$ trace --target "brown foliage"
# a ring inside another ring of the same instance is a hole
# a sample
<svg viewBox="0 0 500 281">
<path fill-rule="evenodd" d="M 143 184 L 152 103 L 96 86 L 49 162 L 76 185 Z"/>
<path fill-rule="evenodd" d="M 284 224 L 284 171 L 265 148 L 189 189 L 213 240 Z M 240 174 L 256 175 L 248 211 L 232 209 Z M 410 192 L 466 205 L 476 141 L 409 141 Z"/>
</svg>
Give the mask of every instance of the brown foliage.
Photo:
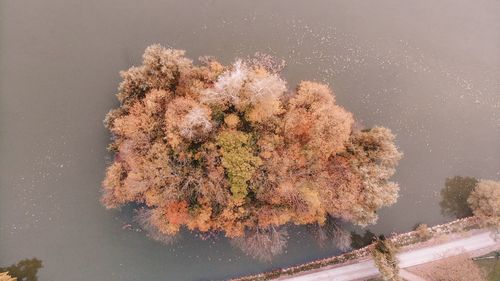
<svg viewBox="0 0 500 281">
<path fill-rule="evenodd" d="M 376 211 L 380 208 L 395 203 L 397 199 L 399 187 L 396 183 L 389 181 L 390 177 L 394 174 L 396 165 L 403 155 L 397 149 L 394 143 L 394 136 L 389 129 L 381 127 L 376 127 L 372 129 L 356 132 L 352 134 L 347 149 L 347 153 L 356 174 L 361 177 L 363 188 L 362 194 L 358 198 L 358 203 L 360 208 L 356 209 L 354 215 L 354 220 L 362 225 L 375 222 L 377 218 Z"/>
<path fill-rule="evenodd" d="M 209 108 L 201 105 L 194 100 L 182 97 L 179 97 L 174 99 L 168 104 L 165 116 L 165 121 L 164 126 L 167 138 L 167 144 L 171 146 L 174 151 L 180 151 L 185 150 L 185 146 L 190 144 L 192 142 L 198 142 L 208 135 L 212 128 L 210 117 L 211 112 Z"/>
<path fill-rule="evenodd" d="M 416 228 L 415 230 L 417 234 L 418 237 L 422 240 L 427 240 L 431 238 L 432 236 L 432 234 L 429 229 L 427 225 L 425 224 L 419 224 Z"/>
<path fill-rule="evenodd" d="M 297 89 L 297 94 L 289 101 L 289 105 L 285 119 L 285 136 L 287 140 L 292 143 L 299 143 L 305 151 L 309 154 L 307 157 L 314 157 L 326 160 L 331 156 L 344 150 L 345 144 L 349 138 L 353 121 L 352 114 L 335 104 L 334 97 L 328 87 L 324 85 L 306 81 L 301 83 Z"/>
<path fill-rule="evenodd" d="M 143 208 L 138 210 L 134 219 L 141 227 L 147 234 L 151 239 L 161 242 L 165 244 L 170 244 L 174 242 L 175 238 L 173 235 L 166 234 L 161 232 L 159 227 L 155 224 L 158 222 L 153 220 L 153 214 L 154 210 Z"/>
<path fill-rule="evenodd" d="M 384 280 L 391 281 L 402 281 L 402 279 L 399 275 L 399 269 L 398 262 L 396 255 L 398 249 L 396 247 L 390 240 L 383 238 L 385 239 L 377 239 L 375 243 L 371 246 L 371 250 L 374 261 L 376 265 Z"/>
<path fill-rule="evenodd" d="M 282 233 L 274 229 L 287 223 L 302 224 L 324 224 L 328 215 L 361 224 L 374 222 L 376 209 L 393 203 L 397 196 L 397 185 L 389 180 L 401 155 L 394 146 L 394 137 L 388 129 L 379 127 L 360 132 L 353 129 L 353 115 L 335 103 L 335 98 L 328 86 L 308 81 L 300 83 L 295 92 L 287 92 L 286 83 L 270 65 L 268 60 L 238 61 L 227 67 L 210 58 L 204 58 L 201 66 L 197 66 L 183 56 L 183 51 L 167 49 L 154 45 L 146 49 L 142 65 L 123 72 L 118 95 L 121 105 L 106 116 L 105 124 L 113 134 L 113 142 L 110 146 L 115 153 L 115 159 L 108 169 L 103 184 L 102 203 L 111 209 L 130 202 L 143 204 L 146 209 L 138 214 L 138 221 L 157 240 L 163 234 L 170 239 L 182 226 L 199 231 L 223 231 L 229 237 L 241 237 L 239 245 L 253 256 L 271 256 L 281 251 L 285 245 Z M 256 254 L 252 245 L 269 245 L 270 251 L 264 254 Z M 343 245 L 349 242 L 339 232 L 337 236 Z"/>
<path fill-rule="evenodd" d="M 475 216 L 477 216 L 485 226 L 489 226 L 500 230 L 500 182 L 489 180 L 481 180 L 472 192 L 469 197 L 468 202 Z"/>
</svg>

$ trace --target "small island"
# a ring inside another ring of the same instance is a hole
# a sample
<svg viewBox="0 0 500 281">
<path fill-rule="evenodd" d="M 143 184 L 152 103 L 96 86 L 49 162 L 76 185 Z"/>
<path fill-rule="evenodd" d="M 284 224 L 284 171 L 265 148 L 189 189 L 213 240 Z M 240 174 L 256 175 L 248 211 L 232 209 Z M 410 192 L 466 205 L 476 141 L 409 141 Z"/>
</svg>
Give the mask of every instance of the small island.
<svg viewBox="0 0 500 281">
<path fill-rule="evenodd" d="M 389 129 L 382 127 L 362 128 L 356 123 L 352 113 L 336 103 L 335 96 L 327 85 L 304 80 L 293 90 L 289 90 L 286 83 L 280 76 L 281 65 L 265 57 L 237 61 L 226 67 L 211 57 L 202 57 L 198 66 L 184 56 L 184 51 L 163 48 L 159 45 L 152 45 L 144 52 L 142 65 L 123 72 L 117 96 L 121 105 L 107 114 L 105 124 L 112 134 L 112 142 L 108 148 L 115 153 L 114 162 L 109 166 L 103 184 L 102 203 L 108 208 L 116 208 L 129 203 L 139 204 L 136 220 L 151 237 L 166 243 L 171 242 L 182 227 L 203 233 L 221 232 L 252 257 L 267 260 L 285 250 L 287 233 L 284 227 L 288 224 L 323 226 L 328 220 L 341 220 L 364 226 L 377 221 L 377 210 L 397 202 L 399 186 L 390 180 L 402 155 L 394 143 L 395 138 Z"/>
</svg>

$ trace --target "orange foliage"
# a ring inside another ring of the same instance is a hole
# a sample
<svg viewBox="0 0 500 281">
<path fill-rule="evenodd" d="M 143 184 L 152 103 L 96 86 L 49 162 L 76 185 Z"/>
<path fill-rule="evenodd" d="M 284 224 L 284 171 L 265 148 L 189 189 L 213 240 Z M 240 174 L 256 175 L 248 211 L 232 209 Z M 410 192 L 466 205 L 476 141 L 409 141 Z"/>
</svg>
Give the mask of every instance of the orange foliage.
<svg viewBox="0 0 500 281">
<path fill-rule="evenodd" d="M 113 142 L 110 146 L 115 153 L 115 160 L 107 170 L 103 185 L 102 203 L 111 209 L 132 202 L 144 205 L 144 209 L 138 213 L 138 220 L 153 238 L 166 242 L 183 227 L 204 232 L 223 231 L 227 237 L 248 237 L 248 241 L 239 240 L 238 244 L 247 249 L 257 245 L 264 245 L 270 236 L 281 245 L 264 255 L 280 252 L 286 243 L 277 228 L 288 223 L 301 224 L 324 224 L 328 216 L 363 224 L 374 222 L 378 208 L 394 203 L 397 196 L 398 185 L 389 181 L 401 156 L 394 144 L 394 137 L 388 129 L 378 127 L 360 132 L 353 129 L 353 114 L 336 104 L 334 96 L 328 86 L 308 81 L 301 82 L 295 91 L 288 91 L 285 82 L 273 68 L 267 56 L 264 61 L 253 60 L 239 61 L 227 67 L 210 58 L 204 58 L 200 67 L 184 57 L 184 51 L 167 49 L 154 45 L 146 49 L 142 66 L 131 68 L 121 74 L 123 79 L 117 95 L 121 105 L 106 116 L 105 124 L 113 134 Z M 162 234 L 169 239 L 161 239 Z"/>
<path fill-rule="evenodd" d="M 189 217 L 188 216 L 188 205 L 186 201 L 179 201 L 177 202 L 173 202 L 171 203 L 166 207 L 165 216 L 169 223 L 177 225 L 185 224 L 187 221 Z"/>
<path fill-rule="evenodd" d="M 352 114 L 346 111 L 341 107 L 335 105 L 335 99 L 326 85 L 305 81 L 298 86 L 297 93 L 289 102 L 289 107 L 285 119 L 285 123 L 286 136 L 288 141 L 298 143 L 309 153 L 308 157 L 317 157 L 325 160 L 339 152 L 343 151 L 350 134 L 353 121 Z"/>
</svg>

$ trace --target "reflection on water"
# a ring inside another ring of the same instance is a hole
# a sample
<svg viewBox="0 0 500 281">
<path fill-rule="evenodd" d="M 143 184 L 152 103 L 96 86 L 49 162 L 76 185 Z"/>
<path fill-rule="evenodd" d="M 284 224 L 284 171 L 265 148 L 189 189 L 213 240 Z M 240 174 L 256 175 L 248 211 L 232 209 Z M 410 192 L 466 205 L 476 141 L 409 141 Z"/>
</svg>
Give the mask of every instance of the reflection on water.
<svg viewBox="0 0 500 281">
<path fill-rule="evenodd" d="M 30 259 L 24 259 L 15 264 L 11 265 L 7 267 L 0 267 L 0 272 L 7 272 L 12 277 L 17 278 L 17 281 L 37 281 L 38 279 L 37 274 L 39 269 L 42 268 L 42 261 L 36 258 Z"/>
<path fill-rule="evenodd" d="M 352 243 L 351 241 L 351 246 L 353 249 L 357 249 L 362 248 L 370 244 L 375 240 L 376 236 L 374 233 L 369 230 L 366 230 L 363 235 L 357 234 L 355 231 L 351 232 L 351 237 Z"/>
<path fill-rule="evenodd" d="M 109 109 L 116 106 L 114 94 L 119 81 L 117 71 L 138 63 L 145 47 L 155 42 L 186 50 L 190 58 L 209 53 L 225 62 L 260 51 L 288 61 L 283 75 L 293 86 L 300 79 L 313 79 L 330 84 L 336 93 L 337 100 L 361 119 L 366 127 L 384 124 L 397 134 L 398 144 L 405 153 L 394 180 L 401 184 L 400 198 L 396 204 L 381 211 L 378 224 L 370 227 L 372 234 L 353 235 L 353 247 L 360 247 L 375 234 L 409 231 L 417 221 L 433 226 L 451 219 L 442 217 L 439 203 L 445 178 L 456 175 L 469 175 L 478 178 L 500 179 L 500 51 L 500 1 L 427 0 L 417 1 L 382 0 L 378 1 L 281 1 L 159 1 L 143 6 L 136 1 L 54 1 L 0 1 L 0 266 L 7 266 L 25 257 L 35 256 L 43 260 L 44 268 L 37 273 L 39 281 L 109 281 L 221 280 L 229 277 L 287 266 L 332 255 L 337 251 L 319 248 L 310 233 L 296 227 L 290 228 L 287 252 L 270 263 L 261 263 L 243 255 L 224 239 L 201 241 L 186 231 L 178 242 L 167 246 L 151 241 L 136 229 L 128 226 L 134 213 L 108 212 L 99 205 L 99 188 L 109 155 L 105 149 L 110 137 L 102 124 L 102 118 Z"/>
<path fill-rule="evenodd" d="M 317 224 L 313 225 L 309 225 L 307 228 L 313 235 L 321 248 L 333 247 L 338 249 L 341 251 L 348 251 L 351 247 L 352 242 L 351 239 L 351 233 L 346 230 L 346 226 L 341 224 L 341 221 L 330 216 L 328 216 L 324 224 L 322 225 Z"/>
<path fill-rule="evenodd" d="M 467 199 L 474 188 L 477 185 L 478 181 L 476 178 L 470 177 L 466 177 L 456 176 L 452 178 L 447 178 L 445 182 L 445 187 L 441 191 L 441 198 L 440 205 L 442 214 L 447 216 L 459 218 L 463 218 L 472 215 L 472 211 L 467 203 Z"/>
</svg>

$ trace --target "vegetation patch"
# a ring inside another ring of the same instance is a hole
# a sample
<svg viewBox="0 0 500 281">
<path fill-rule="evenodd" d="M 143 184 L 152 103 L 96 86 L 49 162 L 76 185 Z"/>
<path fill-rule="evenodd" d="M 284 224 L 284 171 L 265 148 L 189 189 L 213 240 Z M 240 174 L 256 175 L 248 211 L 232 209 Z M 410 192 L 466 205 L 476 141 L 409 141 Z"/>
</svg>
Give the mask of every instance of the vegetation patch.
<svg viewBox="0 0 500 281">
<path fill-rule="evenodd" d="M 282 66 L 267 59 L 238 60 L 231 65 L 225 66 L 211 58 L 203 58 L 198 66 L 184 56 L 184 51 L 163 48 L 157 44 L 146 48 L 141 66 L 133 67 L 121 73 L 123 79 L 117 95 L 121 106 L 109 112 L 104 122 L 113 135 L 110 148 L 115 154 L 114 162 L 108 167 L 103 184 L 102 204 L 111 209 L 130 203 L 142 205 L 136 219 L 152 238 L 169 244 L 182 227 L 205 233 L 222 232 L 249 255 L 265 260 L 285 250 L 287 236 L 284 227 L 290 223 L 301 225 L 308 224 L 319 227 L 318 235 L 325 237 L 330 234 L 338 240 L 340 245 L 349 245 L 345 233 L 339 230 L 325 231 L 320 229 L 330 220 L 342 220 L 362 225 L 375 223 L 378 209 L 395 203 L 398 195 L 399 186 L 390 180 L 402 155 L 394 143 L 395 137 L 388 128 L 378 127 L 360 130 L 354 124 L 354 116 L 335 101 L 335 96 L 327 85 L 306 81 L 301 82 L 295 89 L 290 89 L 278 73 Z"/>
<path fill-rule="evenodd" d="M 371 253 L 375 263 L 384 280 L 391 281 L 402 281 L 402 279 L 399 275 L 399 270 L 398 261 L 396 255 L 398 249 L 392 241 L 386 239 L 382 236 L 381 238 L 377 239 L 375 243 L 371 247 Z"/>
<path fill-rule="evenodd" d="M 500 280 L 500 259 L 498 256 L 500 253 L 496 252 L 496 257 L 489 258 L 485 259 L 475 260 L 474 262 L 481 270 L 487 281 L 496 281 Z"/>
</svg>

